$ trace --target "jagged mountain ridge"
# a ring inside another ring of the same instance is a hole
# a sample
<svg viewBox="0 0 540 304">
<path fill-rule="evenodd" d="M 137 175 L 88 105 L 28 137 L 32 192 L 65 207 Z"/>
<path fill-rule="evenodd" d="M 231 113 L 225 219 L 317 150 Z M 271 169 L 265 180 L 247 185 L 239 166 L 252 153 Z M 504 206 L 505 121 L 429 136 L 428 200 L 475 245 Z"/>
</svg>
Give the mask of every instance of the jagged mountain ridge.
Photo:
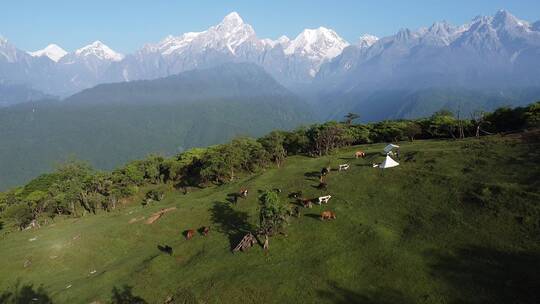
<svg viewBox="0 0 540 304">
<path fill-rule="evenodd" d="M 284 36 L 276 40 L 258 38 L 253 28 L 242 19 L 237 13 L 233 12 L 228 15 L 218 24 L 202 32 L 190 32 L 177 36 L 169 36 L 157 43 L 150 43 L 133 53 L 125 56 L 114 51 L 99 41 L 67 54 L 59 54 L 60 47 L 56 50 L 56 54 L 45 49 L 30 53 L 22 52 L 5 40 L 10 56 L 5 56 L 14 69 L 31 71 L 42 70 L 47 77 L 12 77 L 6 72 L 0 79 L 16 83 L 23 83 L 48 93 L 63 96 L 68 95 L 101 83 L 152 79 L 173 75 L 188 70 L 213 67 L 228 62 L 252 62 L 264 67 L 271 75 L 283 84 L 311 82 L 321 65 L 340 54 L 343 48 L 350 44 L 332 30 L 323 27 L 305 30 L 292 40 Z M 22 67 L 20 56 L 13 53 L 21 54 L 30 65 Z M 4 53 L 0 44 L 0 55 Z"/>
<path fill-rule="evenodd" d="M 190 32 L 177 36 L 169 36 L 158 42 L 148 44 L 132 54 L 122 55 L 115 52 L 99 41 L 63 56 L 55 61 L 46 56 L 32 56 L 18 49 L 3 38 L 0 42 L 0 82 L 10 84 L 21 84 L 51 94 L 66 96 L 101 83 L 154 79 L 168 76 L 195 69 L 208 68 L 229 62 L 250 62 L 261 66 L 282 84 L 290 88 L 300 86 L 312 96 L 315 90 L 319 96 L 330 96 L 334 99 L 340 99 L 340 95 L 378 89 L 401 89 L 406 88 L 423 89 L 435 87 L 493 88 L 504 87 L 534 87 L 540 85 L 536 74 L 540 67 L 540 21 L 533 23 L 521 20 L 504 10 L 492 16 L 480 16 L 461 26 L 455 26 L 445 22 L 437 22 L 429 27 L 416 30 L 404 29 L 393 35 L 379 39 L 370 35 L 363 35 L 356 44 L 350 44 L 332 30 L 323 27 L 305 30 L 293 39 L 283 36 L 275 40 L 258 38 L 254 29 L 235 12 L 228 15 L 218 24 L 202 32 Z"/>
</svg>

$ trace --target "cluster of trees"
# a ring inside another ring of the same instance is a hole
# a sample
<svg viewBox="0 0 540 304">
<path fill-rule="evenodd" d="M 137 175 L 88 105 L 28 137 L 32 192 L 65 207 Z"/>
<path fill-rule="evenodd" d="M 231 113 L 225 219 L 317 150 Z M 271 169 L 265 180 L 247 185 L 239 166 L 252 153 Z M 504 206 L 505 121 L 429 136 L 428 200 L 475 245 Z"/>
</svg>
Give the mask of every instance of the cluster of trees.
<svg viewBox="0 0 540 304">
<path fill-rule="evenodd" d="M 500 108 L 491 113 L 475 113 L 466 119 L 461 119 L 448 111 L 440 111 L 428 118 L 412 120 L 397 120 L 385 121 L 369 124 L 356 124 L 352 122 L 359 116 L 351 113 L 346 116 L 344 122 L 328 122 L 321 124 L 316 124 L 291 131 L 274 131 L 259 139 L 247 138 L 237 138 L 226 144 L 188 150 L 173 157 L 165 157 L 153 155 L 141 160 L 133 161 L 111 172 L 103 172 L 94 170 L 87 164 L 75 161 L 68 162 L 59 167 L 52 173 L 43 175 L 33 180 L 24 186 L 0 193 L 0 217 L 10 221 L 21 229 L 30 225 L 46 221 L 57 216 L 77 216 L 116 209 L 120 199 L 135 195 L 141 186 L 166 183 L 185 190 L 193 186 L 202 187 L 212 184 L 222 184 L 232 181 L 240 174 L 253 173 L 270 166 L 281 166 L 287 156 L 302 154 L 316 157 L 325 155 L 340 147 L 366 143 L 435 138 L 457 138 L 540 127 L 540 101 L 526 107 L 510 108 Z M 161 197 L 152 192 L 152 200 Z M 270 193 L 266 198 L 271 199 Z"/>
</svg>

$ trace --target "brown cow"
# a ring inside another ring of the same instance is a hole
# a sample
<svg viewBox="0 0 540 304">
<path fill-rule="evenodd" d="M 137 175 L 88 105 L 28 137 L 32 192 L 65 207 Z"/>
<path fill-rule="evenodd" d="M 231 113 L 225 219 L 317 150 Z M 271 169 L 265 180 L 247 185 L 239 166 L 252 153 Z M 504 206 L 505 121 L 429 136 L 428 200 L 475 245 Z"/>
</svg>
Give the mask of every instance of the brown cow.
<svg viewBox="0 0 540 304">
<path fill-rule="evenodd" d="M 361 151 L 357 151 L 356 153 L 355 151 L 355 156 L 357 159 L 361 157 L 362 158 L 364 158 L 366 156 L 365 152 Z"/>
<path fill-rule="evenodd" d="M 306 208 L 311 208 L 313 207 L 312 200 L 303 198 L 300 198 L 299 200 L 303 207 Z"/>
<path fill-rule="evenodd" d="M 204 236 L 208 236 L 210 229 L 210 227 L 206 226 L 204 226 L 202 230 L 203 237 Z"/>
<path fill-rule="evenodd" d="M 239 195 L 240 197 L 245 198 L 247 197 L 248 193 L 248 189 L 242 188 L 241 190 L 240 188 Z"/>
<path fill-rule="evenodd" d="M 330 211 L 323 211 L 321 214 L 321 220 L 325 220 L 336 219 L 336 216 L 334 212 Z"/>
<path fill-rule="evenodd" d="M 188 229 L 190 230 L 187 230 L 185 234 L 186 238 L 186 240 L 188 240 L 192 239 L 195 234 L 195 231 L 192 229 Z"/>
</svg>

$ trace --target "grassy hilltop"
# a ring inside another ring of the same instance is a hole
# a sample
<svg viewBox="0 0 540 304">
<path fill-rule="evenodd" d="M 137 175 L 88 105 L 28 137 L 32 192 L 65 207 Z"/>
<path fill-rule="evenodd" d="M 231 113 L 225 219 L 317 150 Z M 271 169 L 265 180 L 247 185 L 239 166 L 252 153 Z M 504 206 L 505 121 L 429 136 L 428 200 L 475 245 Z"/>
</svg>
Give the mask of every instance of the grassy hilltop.
<svg viewBox="0 0 540 304">
<path fill-rule="evenodd" d="M 318 158 L 299 156 L 288 157 L 283 166 L 243 176 L 228 184 L 196 190 L 185 195 L 168 185 L 145 186 L 121 208 L 94 216 L 59 220 L 40 229 L 6 234 L 0 241 L 0 298 L 18 289 L 20 293 L 42 299 L 50 298 L 56 303 L 125 303 L 121 299 L 143 299 L 149 303 L 163 303 L 171 294 L 178 303 L 537 303 L 540 298 L 540 142 L 534 132 L 505 136 L 491 136 L 478 139 L 402 142 L 400 166 L 382 171 L 371 167 L 371 163 L 383 161 L 382 144 L 363 145 L 341 149 L 330 155 Z M 267 254 L 257 245 L 245 253 L 232 254 L 231 249 L 245 232 L 259 224 L 257 190 L 281 188 L 280 200 L 293 203 L 286 195 L 300 189 L 307 198 L 331 193 L 332 197 L 328 205 L 301 210 L 301 216 L 290 220 L 285 235 L 271 237 Z M 329 173 L 327 191 L 314 189 L 318 182 L 316 174 L 329 163 L 335 168 L 342 163 L 351 163 L 349 171 Z M 165 190 L 165 199 L 142 208 L 143 194 L 153 188 Z M 151 226 L 143 221 L 129 222 L 168 207 L 177 207 Z M 208 238 L 197 234 L 192 240 L 186 241 L 181 232 L 207 225 L 212 226 Z M 232 204 L 226 200 L 228 194 L 236 191 L 245 186 L 251 191 L 248 198 Z M 337 220 L 322 222 L 318 215 L 324 210 L 333 210 L 337 216 Z M 158 250 L 157 245 L 170 245 L 173 249 L 172 257 Z M 352 156 L 357 149 L 367 151 L 367 158 L 356 160 Z"/>
</svg>

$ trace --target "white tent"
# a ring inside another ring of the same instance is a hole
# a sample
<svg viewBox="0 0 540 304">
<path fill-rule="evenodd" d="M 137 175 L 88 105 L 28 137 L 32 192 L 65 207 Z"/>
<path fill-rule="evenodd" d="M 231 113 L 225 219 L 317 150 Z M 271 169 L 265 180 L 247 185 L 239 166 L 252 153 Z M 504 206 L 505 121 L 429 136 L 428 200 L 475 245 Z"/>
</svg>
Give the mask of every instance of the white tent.
<svg viewBox="0 0 540 304">
<path fill-rule="evenodd" d="M 379 165 L 379 169 L 380 167 L 382 169 L 395 167 L 399 165 L 399 163 L 394 160 L 388 155 L 387 155 L 385 160 Z"/>
<path fill-rule="evenodd" d="M 390 144 L 388 145 L 384 148 L 384 152 L 387 154 L 391 152 L 393 150 L 391 149 L 398 148 L 400 147 L 398 145 Z"/>
</svg>

